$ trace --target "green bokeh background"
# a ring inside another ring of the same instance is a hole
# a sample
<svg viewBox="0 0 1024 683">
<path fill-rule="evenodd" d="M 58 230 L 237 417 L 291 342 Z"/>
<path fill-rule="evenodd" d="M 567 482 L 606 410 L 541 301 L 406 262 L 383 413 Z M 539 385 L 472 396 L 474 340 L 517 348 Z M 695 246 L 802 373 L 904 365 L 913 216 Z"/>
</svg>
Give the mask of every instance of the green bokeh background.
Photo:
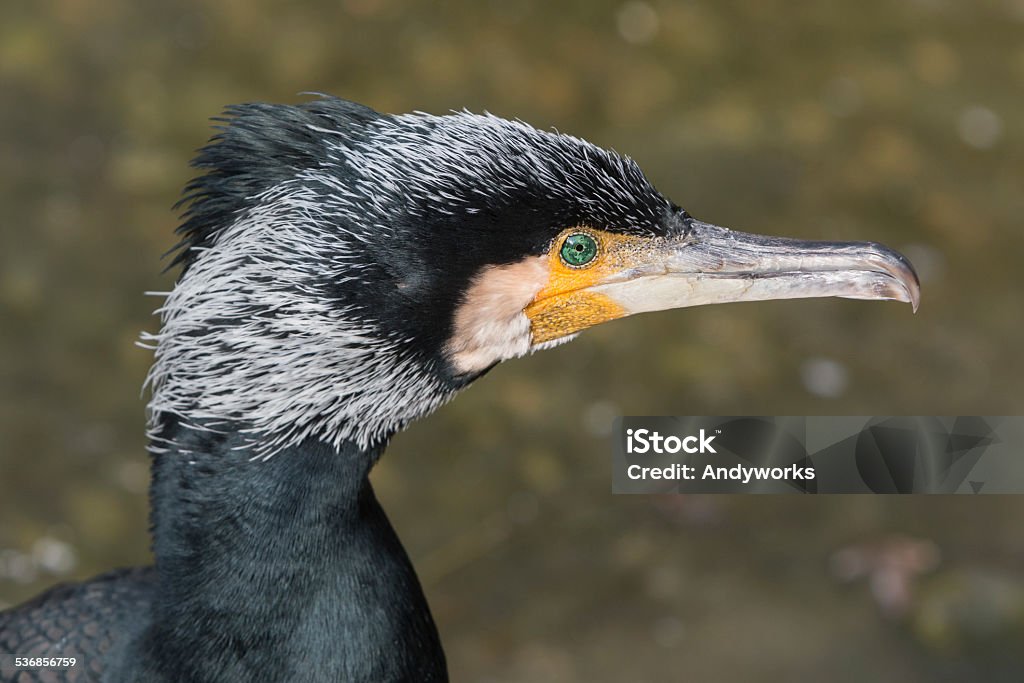
<svg viewBox="0 0 1024 683">
<path fill-rule="evenodd" d="M 228 103 L 255 100 L 298 102 L 302 91 L 330 92 L 389 112 L 479 109 L 576 134 L 633 156 L 663 192 L 704 220 L 744 230 L 812 238 L 875 239 L 905 251 L 921 270 L 924 300 L 916 317 L 906 305 L 824 300 L 740 304 L 643 316 L 592 329 L 572 344 L 497 368 L 453 403 L 398 437 L 374 475 L 379 495 L 418 567 L 457 681 L 852 681 L 1019 680 L 1024 642 L 1024 497 L 612 497 L 606 429 L 618 414 L 1020 414 L 1024 408 L 1021 217 L 1024 213 L 1024 2 L 1017 0 L 626 2 L 400 2 L 396 0 L 165 2 L 114 0 L 5 1 L 0 13 L 0 605 L 16 603 L 60 579 L 80 579 L 112 566 L 148 562 L 142 383 L 151 355 L 133 344 L 141 330 L 155 330 L 153 291 L 171 287 L 158 256 L 174 244 L 172 205 L 189 174 L 188 159 L 209 135 L 208 119 Z M 838 581 L 831 559 L 843 547 L 875 561 L 876 586 Z M 900 547 L 937 550 L 939 566 L 916 575 L 898 562 Z M 904 609 L 893 611 L 882 590 L 887 569 L 913 591 Z"/>
</svg>

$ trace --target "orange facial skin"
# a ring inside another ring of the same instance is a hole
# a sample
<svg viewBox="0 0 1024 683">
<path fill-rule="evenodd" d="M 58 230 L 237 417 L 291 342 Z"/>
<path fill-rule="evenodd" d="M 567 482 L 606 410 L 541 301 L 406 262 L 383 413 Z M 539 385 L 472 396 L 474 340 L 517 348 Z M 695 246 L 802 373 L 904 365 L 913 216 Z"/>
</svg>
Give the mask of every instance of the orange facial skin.
<svg viewBox="0 0 1024 683">
<path fill-rule="evenodd" d="M 597 324 L 626 316 L 627 312 L 607 296 L 589 290 L 593 286 L 614 277 L 617 273 L 641 264 L 645 253 L 649 253 L 654 239 L 618 234 L 586 227 L 565 229 L 552 243 L 547 255 L 549 271 L 548 281 L 524 311 L 530 321 L 533 344 L 538 344 L 565 337 Z M 582 267 L 571 267 L 561 259 L 560 250 L 567 236 L 581 232 L 589 235 L 597 241 L 599 247 L 598 254 L 592 262 Z"/>
</svg>

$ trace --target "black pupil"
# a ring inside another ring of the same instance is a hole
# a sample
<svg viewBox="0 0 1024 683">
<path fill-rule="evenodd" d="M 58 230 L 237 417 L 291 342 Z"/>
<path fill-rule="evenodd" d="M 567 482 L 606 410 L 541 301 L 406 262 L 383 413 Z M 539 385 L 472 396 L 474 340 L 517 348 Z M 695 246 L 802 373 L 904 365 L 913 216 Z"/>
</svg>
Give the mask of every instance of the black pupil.
<svg viewBox="0 0 1024 683">
<path fill-rule="evenodd" d="M 579 243 L 578 242 L 575 246 L 575 250 L 578 252 L 583 252 L 585 248 L 583 244 Z"/>
</svg>

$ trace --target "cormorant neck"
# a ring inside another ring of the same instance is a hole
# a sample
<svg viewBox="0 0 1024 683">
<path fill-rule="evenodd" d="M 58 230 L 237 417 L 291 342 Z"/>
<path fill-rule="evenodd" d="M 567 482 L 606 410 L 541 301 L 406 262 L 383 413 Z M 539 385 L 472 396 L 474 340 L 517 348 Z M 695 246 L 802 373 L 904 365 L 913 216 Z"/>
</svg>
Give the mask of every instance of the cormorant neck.
<svg viewBox="0 0 1024 683">
<path fill-rule="evenodd" d="M 170 425 L 172 449 L 155 455 L 152 490 L 154 545 L 160 587 L 153 622 L 138 644 L 141 680 L 347 680 L 351 681 L 446 680 L 444 655 L 422 591 L 410 563 L 373 492 L 367 476 L 383 445 L 367 452 L 347 441 L 339 451 L 314 438 L 265 460 L 253 459 L 241 436 L 232 432 L 206 432 Z"/>
</svg>

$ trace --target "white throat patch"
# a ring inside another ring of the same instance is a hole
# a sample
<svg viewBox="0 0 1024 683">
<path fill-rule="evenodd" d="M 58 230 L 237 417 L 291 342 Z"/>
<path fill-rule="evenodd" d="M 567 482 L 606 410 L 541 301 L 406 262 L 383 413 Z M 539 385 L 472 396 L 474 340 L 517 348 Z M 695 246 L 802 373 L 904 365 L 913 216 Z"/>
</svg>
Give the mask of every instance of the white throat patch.
<svg viewBox="0 0 1024 683">
<path fill-rule="evenodd" d="M 475 277 L 456 311 L 453 335 L 446 349 L 454 367 L 461 373 L 478 373 L 498 362 L 528 354 L 532 349 L 530 322 L 523 310 L 546 284 L 549 276 L 548 258 L 538 255 L 510 265 L 488 267 Z"/>
</svg>

